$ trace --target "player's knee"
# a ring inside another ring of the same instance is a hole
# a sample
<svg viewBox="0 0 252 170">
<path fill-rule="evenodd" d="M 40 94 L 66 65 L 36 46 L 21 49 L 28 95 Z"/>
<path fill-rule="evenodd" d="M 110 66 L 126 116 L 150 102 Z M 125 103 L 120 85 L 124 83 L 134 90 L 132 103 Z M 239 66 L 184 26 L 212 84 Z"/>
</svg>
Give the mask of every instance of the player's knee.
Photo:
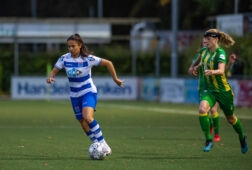
<svg viewBox="0 0 252 170">
<path fill-rule="evenodd" d="M 200 106 L 199 111 L 200 115 L 201 114 L 207 113 L 207 108 L 203 106 Z"/>
<path fill-rule="evenodd" d="M 211 111 L 211 114 L 215 114 L 217 111 L 217 109 L 213 108 L 209 111 Z"/>
<path fill-rule="evenodd" d="M 83 124 L 81 123 L 85 120 L 84 119 L 80 119 L 79 121 L 78 119 L 79 123 Z"/>
<path fill-rule="evenodd" d="M 228 123 L 233 124 L 235 122 L 235 118 L 232 116 L 228 116 L 227 119 Z"/>
<path fill-rule="evenodd" d="M 89 124 L 94 120 L 92 116 L 88 115 L 85 115 L 83 116 L 85 121 Z"/>
</svg>

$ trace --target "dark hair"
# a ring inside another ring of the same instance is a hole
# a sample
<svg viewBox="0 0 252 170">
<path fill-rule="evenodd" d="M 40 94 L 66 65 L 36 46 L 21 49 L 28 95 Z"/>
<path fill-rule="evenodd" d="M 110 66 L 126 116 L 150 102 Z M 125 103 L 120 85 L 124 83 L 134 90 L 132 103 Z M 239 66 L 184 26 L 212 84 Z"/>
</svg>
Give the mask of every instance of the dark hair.
<svg viewBox="0 0 252 170">
<path fill-rule="evenodd" d="M 81 45 L 80 52 L 81 56 L 85 57 L 88 56 L 88 55 L 94 53 L 88 50 L 86 44 L 85 46 L 84 42 L 81 37 L 78 33 L 75 34 L 71 35 L 67 40 L 67 41 L 72 40 L 77 42 Z"/>
</svg>

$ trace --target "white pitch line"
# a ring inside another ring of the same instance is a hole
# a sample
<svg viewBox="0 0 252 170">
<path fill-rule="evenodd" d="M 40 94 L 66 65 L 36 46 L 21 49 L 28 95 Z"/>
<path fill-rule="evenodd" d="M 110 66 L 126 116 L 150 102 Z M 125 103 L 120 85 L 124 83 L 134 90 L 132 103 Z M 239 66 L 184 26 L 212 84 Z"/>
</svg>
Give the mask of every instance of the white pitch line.
<svg viewBox="0 0 252 170">
<path fill-rule="evenodd" d="M 193 115 L 197 116 L 198 115 L 198 111 L 196 110 L 191 110 L 173 109 L 164 108 L 152 107 L 148 107 L 128 105 L 118 104 L 99 104 L 99 106 L 104 107 L 119 109 L 130 110 L 148 111 L 151 112 L 167 113 L 174 114 L 191 115 Z M 242 115 L 238 115 L 238 118 L 243 119 L 252 119 L 252 116 Z M 221 117 L 225 117 L 222 113 L 220 116 Z"/>
<path fill-rule="evenodd" d="M 189 110 L 172 109 L 161 108 L 155 107 L 148 107 L 138 106 L 126 105 L 118 104 L 120 105 L 116 104 L 118 105 L 112 104 L 101 104 L 98 106 L 107 107 L 119 109 L 130 110 L 148 111 L 153 112 L 170 113 L 172 113 L 186 114 L 193 115 L 197 115 L 197 111 Z"/>
</svg>

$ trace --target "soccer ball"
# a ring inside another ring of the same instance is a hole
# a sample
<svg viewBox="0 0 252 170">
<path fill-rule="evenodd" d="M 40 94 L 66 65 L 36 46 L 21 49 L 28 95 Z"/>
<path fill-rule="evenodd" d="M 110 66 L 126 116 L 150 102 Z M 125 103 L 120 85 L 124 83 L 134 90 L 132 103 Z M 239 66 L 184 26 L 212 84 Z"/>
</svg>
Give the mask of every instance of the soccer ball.
<svg viewBox="0 0 252 170">
<path fill-rule="evenodd" d="M 88 152 L 91 158 L 92 159 L 96 160 L 100 160 L 104 159 L 104 158 L 106 155 L 107 154 L 103 152 L 103 145 L 101 143 L 97 142 L 96 142 L 92 144 L 91 144 L 89 148 Z"/>
</svg>

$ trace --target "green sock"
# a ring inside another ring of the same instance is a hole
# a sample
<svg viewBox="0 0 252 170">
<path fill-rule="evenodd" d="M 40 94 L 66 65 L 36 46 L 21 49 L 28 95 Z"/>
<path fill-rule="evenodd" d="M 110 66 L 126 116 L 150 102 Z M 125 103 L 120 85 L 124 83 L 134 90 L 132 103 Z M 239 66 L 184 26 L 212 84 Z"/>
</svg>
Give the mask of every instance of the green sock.
<svg viewBox="0 0 252 170">
<path fill-rule="evenodd" d="M 219 116 L 217 111 L 216 113 L 212 114 L 213 125 L 214 127 L 214 132 L 215 134 L 219 134 Z"/>
<path fill-rule="evenodd" d="M 206 140 L 211 140 L 212 138 L 210 134 L 210 123 L 209 118 L 207 113 L 203 114 L 200 114 L 199 117 L 201 128 L 204 134 L 205 134 Z"/>
<path fill-rule="evenodd" d="M 237 121 L 233 124 L 233 127 L 238 134 L 239 135 L 239 139 L 242 140 L 244 139 L 244 132 L 243 132 L 241 123 L 239 119 L 237 118 L 236 117 Z"/>
<path fill-rule="evenodd" d="M 213 119 L 209 116 L 208 115 L 209 119 L 210 127 L 213 126 L 214 126 L 213 123 Z"/>
</svg>

